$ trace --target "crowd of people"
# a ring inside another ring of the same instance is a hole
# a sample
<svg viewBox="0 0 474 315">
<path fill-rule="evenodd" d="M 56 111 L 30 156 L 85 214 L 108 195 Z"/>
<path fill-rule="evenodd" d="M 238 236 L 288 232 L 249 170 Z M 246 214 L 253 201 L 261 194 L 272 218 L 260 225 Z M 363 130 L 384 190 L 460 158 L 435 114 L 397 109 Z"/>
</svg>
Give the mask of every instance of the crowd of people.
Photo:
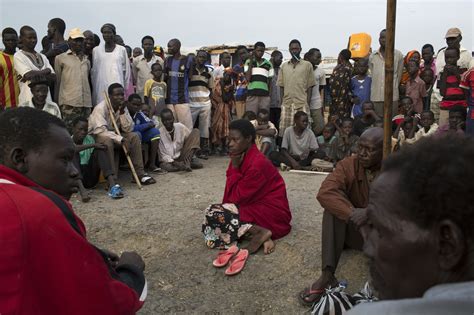
<svg viewBox="0 0 474 315">
<path fill-rule="evenodd" d="M 126 46 L 112 23 L 103 24 L 98 35 L 75 27 L 66 34 L 66 23 L 57 17 L 50 21 L 39 53 L 37 32 L 30 26 L 2 30 L 4 50 L 0 52 L 0 206 L 1 216 L 7 218 L 0 230 L 10 249 L 0 256 L 6 267 L 0 269 L 0 279 L 7 281 L 6 291 L 0 290 L 0 313 L 32 314 L 39 309 L 48 314 L 134 314 L 142 305 L 147 291 L 142 258 L 132 251 L 118 255 L 91 245 L 85 237 L 85 227 L 66 201 L 77 191 L 85 203 L 90 199 L 86 192 L 104 179 L 111 199 L 123 198 L 118 169 L 129 169 L 142 186 L 158 182 L 152 175 L 200 169 L 211 155 L 230 156 L 223 201 L 207 207 L 202 229 L 207 247 L 222 249 L 214 266 L 230 265 L 225 274 L 232 275 L 241 271 L 249 254 L 257 252 L 261 247 L 266 255 L 275 251 L 275 241 L 290 233 L 292 216 L 281 170 L 331 170 L 316 196 L 324 211 L 322 223 L 322 271 L 318 280 L 298 294 L 302 303 L 313 306 L 325 293 L 327 288 L 337 286 L 336 269 L 344 248 L 363 249 L 373 264 L 372 277 L 382 299 L 418 298 L 399 304 L 379 303 L 395 311 L 424 306 L 434 299 L 439 311 L 454 307 L 462 311 L 474 308 L 472 258 L 473 201 L 467 183 L 474 174 L 470 161 L 474 143 L 468 135 L 474 132 L 474 63 L 471 52 L 461 46 L 462 34 L 458 28 L 450 28 L 445 35 L 447 46 L 437 52 L 429 43 L 404 55 L 395 49 L 392 121 L 392 146 L 395 153 L 382 165 L 385 53 L 386 30 L 379 33 L 379 48 L 363 58 L 353 58 L 350 49 L 341 49 L 333 72 L 327 75 L 321 66 L 322 51 L 312 47 L 301 58 L 302 44 L 296 39 L 289 41 L 290 60 L 283 62 L 282 51 L 272 50 L 270 59 L 265 59 L 266 45 L 262 42 L 236 48 L 235 53 L 221 52 L 218 66 L 211 65 L 209 52 L 201 49 L 190 55 L 181 55 L 181 41 L 172 38 L 164 51 L 149 34 L 141 38 L 142 48 Z M 245 251 L 233 247 L 247 234 L 251 239 Z M 52 222 L 55 233 L 45 232 L 39 222 Z M 458 306 L 450 295 L 439 290 L 457 290 Z M 62 304 L 51 299 L 50 293 L 61 291 Z M 58 277 L 72 268 L 82 271 L 70 277 Z M 34 258 L 48 252 L 53 264 Z M 419 263 L 414 267 L 402 258 L 407 254 Z M 55 211 L 26 211 L 39 205 Z M 452 195 L 440 185 L 442 181 L 452 185 Z M 360 314 L 378 313 L 361 307 Z M 18 263 L 16 258 L 31 262 L 28 266 Z M 396 283 L 400 277 L 407 278 L 406 283 Z"/>
</svg>

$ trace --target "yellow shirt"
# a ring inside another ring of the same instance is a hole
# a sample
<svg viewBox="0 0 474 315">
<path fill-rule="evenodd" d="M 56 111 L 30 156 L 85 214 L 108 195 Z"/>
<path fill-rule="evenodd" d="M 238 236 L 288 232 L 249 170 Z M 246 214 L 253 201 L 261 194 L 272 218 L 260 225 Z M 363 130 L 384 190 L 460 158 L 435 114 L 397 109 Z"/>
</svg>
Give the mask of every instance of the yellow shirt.
<svg viewBox="0 0 474 315">
<path fill-rule="evenodd" d="M 4 52 L 0 52 L 0 107 L 10 108 L 11 107 L 17 107 L 19 102 L 18 98 L 19 94 L 19 86 L 17 78 L 17 74 L 14 68 L 13 64 L 14 60 L 14 56 L 8 54 Z"/>
</svg>

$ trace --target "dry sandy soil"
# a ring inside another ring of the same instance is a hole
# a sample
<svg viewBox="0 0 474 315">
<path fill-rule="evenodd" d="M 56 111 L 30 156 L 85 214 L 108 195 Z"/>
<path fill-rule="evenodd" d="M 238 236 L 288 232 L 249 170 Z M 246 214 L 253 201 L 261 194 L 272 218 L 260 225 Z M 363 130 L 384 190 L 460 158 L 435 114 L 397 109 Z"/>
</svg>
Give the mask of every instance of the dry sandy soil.
<svg viewBox="0 0 474 315">
<path fill-rule="evenodd" d="M 325 176 L 296 174 L 283 172 L 293 216 L 293 230 L 288 236 L 276 242 L 276 249 L 273 254 L 265 255 L 261 252 L 251 256 L 241 274 L 233 277 L 225 277 L 224 270 L 214 268 L 211 263 L 218 251 L 206 248 L 201 232 L 203 211 L 209 204 L 221 201 L 225 183 L 225 171 L 228 161 L 227 157 L 213 157 L 203 163 L 206 168 L 188 173 L 178 173 L 155 176 L 158 182 L 139 191 L 126 173 L 121 174 L 121 181 L 127 196 L 119 201 L 110 200 L 101 188 L 97 188 L 91 193 L 92 199 L 88 204 L 80 203 L 76 197 L 71 198 L 75 209 L 86 225 L 90 242 L 117 252 L 133 249 L 143 256 L 146 264 L 146 275 L 149 286 L 148 298 L 140 314 L 184 313 L 189 314 L 306 314 L 309 309 L 298 304 L 297 293 L 319 276 L 320 270 L 322 209 L 314 196 Z M 349 284 L 348 291 L 352 293 L 358 291 L 364 284 L 368 276 L 366 260 L 360 252 L 344 251 L 337 273 L 338 278 L 347 280 Z"/>
</svg>

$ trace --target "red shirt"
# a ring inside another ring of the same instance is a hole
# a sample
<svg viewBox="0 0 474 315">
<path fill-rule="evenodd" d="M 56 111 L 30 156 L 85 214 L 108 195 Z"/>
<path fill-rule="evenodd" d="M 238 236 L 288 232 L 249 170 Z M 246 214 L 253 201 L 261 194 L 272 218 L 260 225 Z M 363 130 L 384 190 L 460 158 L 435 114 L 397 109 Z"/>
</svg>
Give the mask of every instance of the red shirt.
<svg viewBox="0 0 474 315">
<path fill-rule="evenodd" d="M 27 187 L 39 187 L 35 183 L 10 168 L 0 165 L 0 285 L 0 314 L 5 315 L 96 315 L 134 314 L 142 305 L 136 292 L 123 283 L 112 278 L 104 261 L 98 252 L 85 238 L 85 226 L 77 216 L 75 218 L 83 235 L 79 235 L 71 226 L 61 211 L 50 199 Z"/>
<path fill-rule="evenodd" d="M 13 65 L 14 59 L 13 55 L 10 55 L 4 52 L 0 52 L 0 106 L 4 106 L 6 108 L 14 108 L 18 106 L 19 86 L 16 73 Z"/>
<path fill-rule="evenodd" d="M 278 171 L 272 164 L 257 148 L 255 143 L 247 152 L 239 168 L 234 168 L 230 162 L 227 172 L 227 178 L 224 196 L 223 203 L 233 203 L 238 205 L 240 218 L 243 222 L 252 223 L 272 231 L 272 239 L 278 239 L 288 234 L 291 229 L 291 214 L 287 197 L 285 183 Z"/>
<path fill-rule="evenodd" d="M 440 108 L 445 109 L 449 109 L 457 105 L 461 105 L 462 106 L 467 107 L 467 103 L 465 97 L 464 90 L 460 86 L 460 81 L 456 75 L 448 75 L 446 78 L 446 91 L 440 104 Z"/>
<path fill-rule="evenodd" d="M 462 75 L 461 80 L 460 86 L 461 88 L 469 90 L 470 88 L 471 98 L 471 102 L 470 106 L 474 106 L 474 67 L 472 68 L 471 68 Z"/>
</svg>

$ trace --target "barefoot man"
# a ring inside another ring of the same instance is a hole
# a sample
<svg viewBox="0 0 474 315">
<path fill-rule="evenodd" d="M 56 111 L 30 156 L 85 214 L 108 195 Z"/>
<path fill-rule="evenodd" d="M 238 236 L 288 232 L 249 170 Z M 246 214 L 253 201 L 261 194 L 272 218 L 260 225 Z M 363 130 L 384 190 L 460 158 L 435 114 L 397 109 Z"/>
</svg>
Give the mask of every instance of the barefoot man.
<svg viewBox="0 0 474 315">
<path fill-rule="evenodd" d="M 377 127 L 368 129 L 360 136 L 358 147 L 358 155 L 348 157 L 338 163 L 336 169 L 323 182 L 319 191 L 317 198 L 324 210 L 322 226 L 322 274 L 310 287 L 301 292 L 299 297 L 304 304 L 310 305 L 319 299 L 328 286 L 334 286 L 338 284 L 335 273 L 342 252 L 345 245 L 350 248 L 361 250 L 363 245 L 362 236 L 356 226 L 361 216 L 365 215 L 365 210 L 361 209 L 368 206 L 369 185 L 379 173 L 383 154 L 383 129 Z"/>
</svg>

